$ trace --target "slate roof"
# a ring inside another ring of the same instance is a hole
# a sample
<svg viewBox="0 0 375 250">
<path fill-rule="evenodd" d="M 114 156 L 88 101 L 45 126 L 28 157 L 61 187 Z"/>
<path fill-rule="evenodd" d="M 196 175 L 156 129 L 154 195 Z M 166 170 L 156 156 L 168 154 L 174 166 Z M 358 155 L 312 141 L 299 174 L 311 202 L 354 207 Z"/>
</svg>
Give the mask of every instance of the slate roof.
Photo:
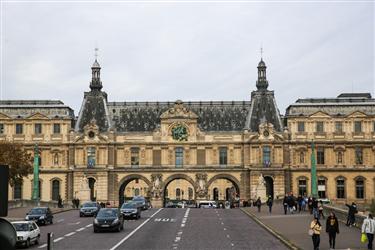
<svg viewBox="0 0 375 250">
<path fill-rule="evenodd" d="M 203 131 L 242 131 L 245 125 L 246 117 L 250 108 L 250 101 L 229 101 L 221 102 L 213 101 L 211 102 L 184 102 L 184 106 L 193 112 L 198 116 L 198 126 Z M 160 115 L 174 105 L 174 102 L 107 102 L 109 112 L 113 125 L 118 132 L 151 132 L 160 125 Z"/>
<path fill-rule="evenodd" d="M 371 97 L 371 93 L 345 93 L 340 95 L 336 98 L 313 98 L 299 99 L 293 104 L 288 107 L 286 111 L 286 117 L 301 116 L 309 116 L 319 111 L 327 114 L 331 116 L 346 116 L 351 114 L 357 111 L 363 113 L 367 115 L 375 115 L 375 99 Z"/>
</svg>

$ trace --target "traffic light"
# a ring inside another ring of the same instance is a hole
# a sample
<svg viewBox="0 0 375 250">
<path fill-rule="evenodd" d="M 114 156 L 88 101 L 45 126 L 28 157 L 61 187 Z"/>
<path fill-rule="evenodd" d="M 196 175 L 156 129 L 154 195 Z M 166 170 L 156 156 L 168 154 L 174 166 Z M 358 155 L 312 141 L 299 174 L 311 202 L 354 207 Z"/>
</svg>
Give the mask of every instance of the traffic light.
<svg viewBox="0 0 375 250">
<path fill-rule="evenodd" d="M 0 217 L 6 217 L 8 212 L 8 183 L 9 171 L 9 167 L 6 165 L 0 165 Z"/>
</svg>

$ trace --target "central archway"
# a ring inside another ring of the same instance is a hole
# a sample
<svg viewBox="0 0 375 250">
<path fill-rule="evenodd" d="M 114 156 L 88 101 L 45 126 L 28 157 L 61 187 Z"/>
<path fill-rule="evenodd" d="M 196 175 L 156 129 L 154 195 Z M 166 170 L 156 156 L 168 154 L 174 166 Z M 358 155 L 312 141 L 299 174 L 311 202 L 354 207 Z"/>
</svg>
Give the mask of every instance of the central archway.
<svg viewBox="0 0 375 250">
<path fill-rule="evenodd" d="M 179 201 L 184 201 L 188 204 L 195 203 L 196 195 L 196 185 L 193 179 L 187 175 L 183 174 L 174 174 L 165 179 L 163 183 L 162 190 L 163 206 L 166 208 L 167 204 L 181 202 Z"/>
<path fill-rule="evenodd" d="M 233 176 L 229 174 L 218 174 L 213 177 L 209 180 L 207 184 L 208 190 L 208 199 L 213 200 L 215 200 L 219 205 L 224 206 L 226 200 L 232 203 L 237 203 L 239 202 L 240 192 L 240 184 L 238 180 Z"/>
<path fill-rule="evenodd" d="M 134 196 L 140 195 L 145 197 L 147 199 L 151 198 L 149 196 L 150 187 L 152 186 L 150 181 L 145 177 L 141 175 L 137 174 L 130 174 L 132 175 L 125 176 L 119 183 L 119 206 L 121 206 L 126 200 L 130 199 Z"/>
</svg>

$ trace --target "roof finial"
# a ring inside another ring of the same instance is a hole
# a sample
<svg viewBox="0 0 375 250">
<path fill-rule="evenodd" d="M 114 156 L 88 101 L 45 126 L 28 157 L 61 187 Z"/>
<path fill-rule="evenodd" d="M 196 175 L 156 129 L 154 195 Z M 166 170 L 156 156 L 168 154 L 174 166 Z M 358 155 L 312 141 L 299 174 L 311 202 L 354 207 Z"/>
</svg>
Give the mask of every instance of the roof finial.
<svg viewBox="0 0 375 250">
<path fill-rule="evenodd" d="M 260 54 L 261 52 L 261 61 L 263 58 L 263 47 L 261 43 Z"/>
<path fill-rule="evenodd" d="M 94 50 L 95 50 L 95 55 L 94 53 L 95 57 L 95 61 L 97 61 L 98 54 L 98 50 L 99 50 L 96 46 Z"/>
</svg>

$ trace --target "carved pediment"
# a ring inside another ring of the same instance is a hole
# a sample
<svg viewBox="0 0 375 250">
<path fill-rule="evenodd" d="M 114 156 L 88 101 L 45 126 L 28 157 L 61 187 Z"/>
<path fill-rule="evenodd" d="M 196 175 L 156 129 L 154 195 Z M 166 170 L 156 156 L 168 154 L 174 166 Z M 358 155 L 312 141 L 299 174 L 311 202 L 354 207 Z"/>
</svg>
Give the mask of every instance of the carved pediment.
<svg viewBox="0 0 375 250">
<path fill-rule="evenodd" d="M 320 111 L 316 112 L 310 115 L 309 117 L 314 118 L 330 118 L 332 117 L 328 114 L 324 112 Z"/>
<path fill-rule="evenodd" d="M 361 118 L 366 117 L 368 116 L 364 113 L 359 111 L 356 111 L 352 113 L 347 116 L 349 118 Z"/>
<path fill-rule="evenodd" d="M 0 119 L 4 119 L 3 120 L 7 119 L 11 119 L 12 118 L 2 113 L 0 113 Z"/>
<path fill-rule="evenodd" d="M 188 119 L 197 119 L 198 117 L 197 115 L 186 107 L 184 105 L 182 101 L 181 100 L 177 100 L 174 105 L 174 106 L 168 109 L 168 110 L 161 114 L 160 118 L 163 119 L 179 118 Z"/>
<path fill-rule="evenodd" d="M 36 113 L 34 114 L 33 114 L 26 118 L 27 119 L 34 120 L 36 119 L 41 120 L 45 120 L 49 119 L 48 117 L 40 113 Z"/>
</svg>

